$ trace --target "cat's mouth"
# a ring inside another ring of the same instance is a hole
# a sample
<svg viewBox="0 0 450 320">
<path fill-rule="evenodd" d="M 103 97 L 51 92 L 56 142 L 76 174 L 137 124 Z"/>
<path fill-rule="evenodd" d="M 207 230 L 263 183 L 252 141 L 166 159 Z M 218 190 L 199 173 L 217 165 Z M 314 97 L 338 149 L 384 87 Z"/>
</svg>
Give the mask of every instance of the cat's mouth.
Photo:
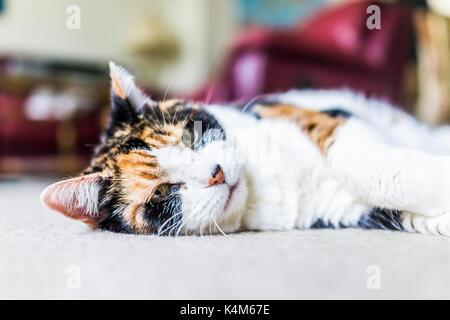
<svg viewBox="0 0 450 320">
<path fill-rule="evenodd" d="M 228 209 L 229 205 L 232 201 L 233 200 L 234 192 L 237 188 L 239 185 L 239 181 L 232 186 L 231 186 L 229 190 L 229 194 L 226 202 L 224 207 L 224 211 L 226 211 Z"/>
</svg>

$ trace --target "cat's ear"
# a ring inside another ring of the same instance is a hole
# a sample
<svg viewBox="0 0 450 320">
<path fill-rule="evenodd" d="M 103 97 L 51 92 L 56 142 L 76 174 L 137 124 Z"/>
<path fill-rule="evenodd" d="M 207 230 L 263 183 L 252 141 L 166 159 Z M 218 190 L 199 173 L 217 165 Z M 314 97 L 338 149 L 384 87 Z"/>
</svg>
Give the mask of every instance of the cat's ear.
<svg viewBox="0 0 450 320">
<path fill-rule="evenodd" d="M 83 221 L 91 226 L 96 227 L 107 218 L 107 213 L 99 212 L 99 205 L 100 199 L 104 185 L 104 178 L 97 174 L 91 174 L 75 178 L 64 180 L 53 184 L 47 187 L 41 194 L 41 199 L 44 204 L 50 208 L 61 213 L 70 218 Z"/>
<path fill-rule="evenodd" d="M 133 76 L 128 71 L 112 62 L 109 62 L 111 82 L 111 89 L 112 103 L 110 125 L 111 126 L 121 122 L 132 122 L 137 116 L 141 112 L 146 108 L 155 104 L 143 91 L 136 86 Z"/>
</svg>

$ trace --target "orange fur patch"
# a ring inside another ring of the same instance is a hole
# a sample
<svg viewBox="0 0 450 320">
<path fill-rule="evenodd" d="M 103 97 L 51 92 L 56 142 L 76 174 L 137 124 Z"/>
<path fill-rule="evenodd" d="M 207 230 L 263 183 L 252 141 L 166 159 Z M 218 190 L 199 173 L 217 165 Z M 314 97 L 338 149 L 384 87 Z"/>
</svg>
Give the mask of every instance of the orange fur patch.
<svg viewBox="0 0 450 320">
<path fill-rule="evenodd" d="M 290 105 L 279 104 L 277 105 L 272 105 L 268 106 L 262 105 L 256 105 L 254 108 L 258 115 L 263 118 L 285 118 L 294 121 L 302 129 L 319 148 L 324 153 L 326 153 L 329 147 L 333 144 L 335 132 L 338 127 L 346 122 L 346 118 L 342 117 L 332 117 L 322 112 L 305 109 Z"/>
<path fill-rule="evenodd" d="M 156 134 L 152 128 L 146 128 L 141 134 L 140 138 L 150 145 L 151 147 L 158 148 L 169 146 L 177 145 L 181 141 L 183 133 L 183 130 L 181 126 L 170 124 L 165 124 L 162 128 L 167 135 Z"/>
<path fill-rule="evenodd" d="M 124 188 L 128 203 L 143 204 L 147 202 L 151 197 L 156 187 L 161 183 L 165 182 L 166 178 L 166 174 L 158 165 L 154 156 L 143 156 L 141 153 L 133 151 L 127 154 L 122 154 L 117 157 L 117 164 L 121 170 L 121 184 Z"/>
</svg>

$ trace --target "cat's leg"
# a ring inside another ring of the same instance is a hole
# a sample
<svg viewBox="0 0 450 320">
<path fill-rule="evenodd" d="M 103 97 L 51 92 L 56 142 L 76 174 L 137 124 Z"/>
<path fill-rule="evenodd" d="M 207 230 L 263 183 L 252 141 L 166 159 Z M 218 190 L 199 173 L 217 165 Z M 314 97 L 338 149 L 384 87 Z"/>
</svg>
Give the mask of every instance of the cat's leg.
<svg viewBox="0 0 450 320">
<path fill-rule="evenodd" d="M 435 154 L 446 154 L 450 155 L 450 126 L 446 125 L 437 127 L 432 127 L 420 122 L 411 116 L 397 110 L 389 110 L 385 113 L 390 112 L 388 120 L 385 119 L 379 123 L 374 118 L 370 123 L 378 130 L 385 132 L 391 136 L 396 143 L 405 147 L 414 149 L 421 150 Z"/>
<path fill-rule="evenodd" d="M 374 206 L 416 213 L 429 217 L 436 217 L 450 212 L 450 169 L 450 156 L 442 155 L 436 155 L 392 145 L 383 134 L 376 131 L 357 119 L 349 118 L 335 130 L 330 146 L 325 151 L 326 158 L 337 178 L 351 191 L 369 204 Z"/>
<path fill-rule="evenodd" d="M 427 234 L 450 236 L 450 188 L 449 184 L 450 174 L 450 157 L 442 154 L 450 154 L 450 127 L 429 128 L 418 122 L 410 124 L 411 132 L 415 132 L 411 138 L 416 138 L 415 142 L 407 142 L 407 137 L 398 132 L 403 140 L 402 146 L 426 150 L 432 153 L 398 147 L 398 139 L 393 146 L 382 134 L 378 133 L 356 119 L 349 119 L 347 123 L 337 130 L 334 142 L 326 156 L 334 167 L 345 171 L 347 176 L 355 172 L 350 166 L 359 171 L 359 176 L 350 183 L 357 182 L 352 188 L 359 188 L 363 192 L 369 192 L 367 201 L 380 207 L 396 209 L 398 221 L 390 216 L 386 217 L 385 210 L 375 211 L 370 218 L 389 222 L 394 221 L 406 231 Z M 347 160 L 344 167 L 342 160 L 350 150 L 358 150 L 353 158 Z M 364 177 L 370 181 L 372 188 L 364 188 Z M 379 172 L 378 176 L 372 176 L 375 172 Z M 355 194 L 359 191 L 352 189 Z"/>
<path fill-rule="evenodd" d="M 296 122 L 299 126 L 321 150 L 335 177 L 339 181 L 350 191 L 371 206 L 407 212 L 412 212 L 430 217 L 434 217 L 450 212 L 450 171 L 446 168 L 450 166 L 450 156 L 438 155 L 402 147 L 387 134 L 373 129 L 365 122 L 345 114 L 330 114 L 325 112 L 306 110 L 292 105 L 278 105 L 264 106 L 260 105 L 254 107 L 254 111 L 262 118 L 284 118 Z"/>
</svg>

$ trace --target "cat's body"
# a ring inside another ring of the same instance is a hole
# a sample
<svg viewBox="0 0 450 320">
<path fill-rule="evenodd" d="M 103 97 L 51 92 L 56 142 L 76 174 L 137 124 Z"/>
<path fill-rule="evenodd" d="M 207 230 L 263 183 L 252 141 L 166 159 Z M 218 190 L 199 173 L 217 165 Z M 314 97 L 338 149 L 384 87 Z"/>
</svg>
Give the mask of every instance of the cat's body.
<svg viewBox="0 0 450 320">
<path fill-rule="evenodd" d="M 408 193 L 402 194 L 402 185 L 395 190 L 389 190 L 389 185 L 373 188 L 373 192 L 354 192 L 360 187 L 352 182 L 345 182 L 347 176 L 329 164 L 330 160 L 311 139 L 306 130 L 302 130 L 291 117 L 277 114 L 272 117 L 253 117 L 252 108 L 263 106 L 270 108 L 276 108 L 280 106 L 292 106 L 302 109 L 324 112 L 332 117 L 336 115 L 363 126 L 360 130 L 353 129 L 349 134 L 354 135 L 354 144 L 348 143 L 348 153 L 343 157 L 357 161 L 359 156 L 373 156 L 372 161 L 388 164 L 391 154 L 386 152 L 376 153 L 378 140 L 393 148 L 424 151 L 436 154 L 450 154 L 450 129 L 446 128 L 431 129 L 419 123 L 408 115 L 379 100 L 366 98 L 362 95 L 346 90 L 294 90 L 289 92 L 268 96 L 244 107 L 251 115 L 243 115 L 241 110 L 231 107 L 217 106 L 207 107 L 225 128 L 228 135 L 245 130 L 258 132 L 257 136 L 240 134 L 241 139 L 236 139 L 237 143 L 244 143 L 241 155 L 245 155 L 243 169 L 248 177 L 249 202 L 241 223 L 241 228 L 257 230 L 278 229 L 283 230 L 292 229 L 356 227 L 397 230 L 414 230 L 419 229 L 423 232 L 440 233 L 438 229 L 426 230 L 426 224 L 411 226 L 410 219 L 423 220 L 424 211 L 413 215 L 404 208 L 376 201 L 388 193 L 398 193 L 398 198 L 404 197 L 405 206 L 410 202 Z M 381 164 L 378 172 L 371 172 L 366 184 L 378 183 L 383 179 L 393 182 L 392 188 L 396 188 L 395 179 L 399 171 L 395 171 L 395 163 L 390 163 L 391 168 L 383 168 Z M 409 171 L 414 175 L 420 168 L 421 163 L 412 163 L 418 167 L 407 168 L 408 163 L 403 163 L 399 169 Z M 270 162 L 260 158 L 254 163 L 254 154 L 270 157 Z M 388 173 L 384 177 L 382 171 L 390 171 L 394 174 L 390 178 Z M 446 174 L 445 170 L 434 179 L 440 179 Z M 269 146 L 260 142 L 274 140 Z M 348 170 L 359 170 L 349 164 Z M 370 152 L 365 154 L 363 147 L 367 147 Z M 437 188 L 429 192 L 443 192 Z M 361 180 L 364 185 L 364 175 L 361 173 Z M 446 216 L 441 216 L 442 220 L 447 220 Z M 361 159 L 365 162 L 369 159 Z"/>
<path fill-rule="evenodd" d="M 242 106 L 206 105 L 180 100 L 173 100 L 156 103 L 144 96 L 124 70 L 112 65 L 113 106 L 110 124 L 90 166 L 82 176 L 52 185 L 42 195 L 46 204 L 70 217 L 82 220 L 94 226 L 118 232 L 170 234 L 188 233 L 197 234 L 251 230 L 287 230 L 291 229 L 355 227 L 413 231 L 450 235 L 450 155 L 450 128 L 431 129 L 385 103 L 347 91 L 294 91 L 262 97 Z"/>
</svg>

